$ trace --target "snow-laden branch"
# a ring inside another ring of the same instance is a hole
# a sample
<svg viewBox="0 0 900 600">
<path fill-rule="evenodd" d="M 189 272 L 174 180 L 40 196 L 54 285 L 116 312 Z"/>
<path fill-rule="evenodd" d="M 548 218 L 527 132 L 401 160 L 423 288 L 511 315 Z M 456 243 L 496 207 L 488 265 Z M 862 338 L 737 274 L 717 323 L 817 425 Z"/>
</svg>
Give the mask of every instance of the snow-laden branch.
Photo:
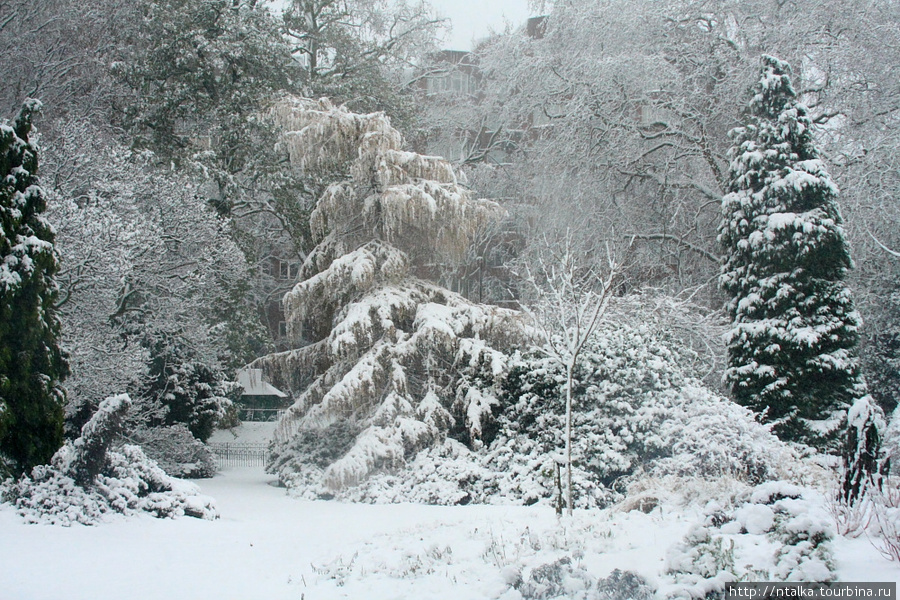
<svg viewBox="0 0 900 600">
<path fill-rule="evenodd" d="M 867 229 L 867 233 L 872 239 L 879 247 L 890 255 L 896 258 L 900 258 L 900 252 L 893 250 L 880 241 L 871 231 Z"/>
</svg>

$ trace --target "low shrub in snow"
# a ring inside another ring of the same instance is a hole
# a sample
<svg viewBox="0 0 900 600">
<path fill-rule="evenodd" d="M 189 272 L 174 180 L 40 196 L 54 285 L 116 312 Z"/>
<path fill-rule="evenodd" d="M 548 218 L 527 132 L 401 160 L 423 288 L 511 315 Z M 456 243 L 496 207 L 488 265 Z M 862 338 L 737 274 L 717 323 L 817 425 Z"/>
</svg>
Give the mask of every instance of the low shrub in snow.
<svg viewBox="0 0 900 600">
<path fill-rule="evenodd" d="M 657 475 L 735 476 L 755 484 L 782 474 L 782 468 L 795 461 L 792 451 L 756 422 L 750 412 L 713 393 L 683 371 L 681 365 L 687 363 L 666 342 L 664 334 L 646 325 L 607 324 L 592 339 L 581 356 L 576 373 L 576 404 L 573 416 L 573 460 L 583 479 L 606 492 L 622 492 L 630 477 L 640 474 Z M 507 407 L 501 419 L 500 446 L 513 450 L 497 452 L 496 463 L 520 462 L 520 457 L 558 452 L 564 421 L 563 391 L 565 375 L 561 367 L 546 358 L 532 357 L 521 360 L 507 379 L 504 391 Z M 582 506 L 593 502 L 581 489 Z"/>
<path fill-rule="evenodd" d="M 113 450 L 111 446 L 120 429 L 122 420 L 132 401 L 123 394 L 103 401 L 94 417 L 82 428 L 82 436 L 72 442 L 67 442 L 54 456 L 50 464 L 35 467 L 30 474 L 16 481 L 6 481 L 0 490 L 3 500 L 13 505 L 27 522 L 69 525 L 76 523 L 88 525 L 99 523 L 109 514 L 119 513 L 127 515 L 146 512 L 158 517 L 175 517 L 185 515 L 214 520 L 218 516 L 212 499 L 199 494 L 199 487 L 171 478 L 137 446 L 126 445 Z"/>
<path fill-rule="evenodd" d="M 670 350 L 659 333 L 646 326 L 633 327 L 620 323 L 600 329 L 583 353 L 576 375 L 576 401 L 573 417 L 573 484 L 577 507 L 602 507 L 620 499 L 628 486 L 639 479 L 671 477 L 734 478 L 754 485 L 768 479 L 795 478 L 801 466 L 796 453 L 753 419 L 751 412 L 721 397 L 683 373 L 678 355 Z M 449 504 L 485 503 L 510 504 L 556 503 L 558 497 L 557 468 L 563 445 L 565 372 L 548 359 L 532 356 L 516 358 L 500 389 L 490 388 L 481 393 L 497 395 L 495 424 L 487 445 L 475 448 L 449 438 L 415 454 L 399 469 L 377 471 L 355 487 L 337 492 L 339 498 L 356 501 Z M 354 437 L 347 424 L 330 435 L 308 440 L 307 460 L 282 477 L 294 494 L 307 498 L 334 497 L 335 492 L 321 485 L 322 470 Z"/>
<path fill-rule="evenodd" d="M 214 456 L 207 446 L 195 437 L 185 425 L 179 424 L 167 427 L 140 428 L 133 432 L 130 437 L 143 451 L 151 459 L 170 476 L 182 478 L 210 478 L 216 473 L 216 464 Z"/>
<path fill-rule="evenodd" d="M 701 598 L 722 594 L 727 583 L 742 581 L 828 582 L 836 580 L 832 556 L 833 524 L 818 493 L 783 482 L 767 482 L 738 495 L 730 508 L 711 501 L 702 522 L 694 526 L 683 541 L 670 548 L 668 560 L 668 581 L 664 591 L 668 597 Z"/>
<path fill-rule="evenodd" d="M 659 545 L 658 540 L 674 540 L 681 526 L 661 525 L 661 510 L 649 515 L 637 512 L 626 514 L 611 510 L 574 513 L 574 517 L 561 521 L 548 509 L 523 509 L 532 511 L 527 519 L 510 519 L 500 512 L 463 508 L 458 522 L 434 520 L 400 531 L 392 531 L 312 566 L 307 595 L 361 597 L 378 595 L 373 590 L 390 590 L 389 597 L 448 597 L 446 590 L 452 589 L 455 597 L 494 598 L 501 600 L 649 600 L 655 597 L 656 581 L 666 544 Z M 623 560 L 613 567 L 609 558 L 627 553 L 636 546 L 646 547 L 642 560 Z M 652 541 L 642 534 L 657 526 Z"/>
</svg>

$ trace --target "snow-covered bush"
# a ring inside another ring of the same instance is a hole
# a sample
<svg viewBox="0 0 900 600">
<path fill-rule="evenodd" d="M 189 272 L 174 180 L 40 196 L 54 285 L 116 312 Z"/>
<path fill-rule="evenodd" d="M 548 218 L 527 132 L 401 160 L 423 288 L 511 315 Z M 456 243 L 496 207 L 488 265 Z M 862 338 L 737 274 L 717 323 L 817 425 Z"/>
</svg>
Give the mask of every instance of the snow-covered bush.
<svg viewBox="0 0 900 600">
<path fill-rule="evenodd" d="M 817 492 L 780 481 L 771 481 L 752 488 L 737 497 L 729 507 L 714 501 L 707 505 L 704 520 L 692 528 L 683 541 L 670 548 L 667 564 L 668 581 L 664 591 L 669 598 L 703 598 L 724 591 L 726 584 L 739 581 L 780 581 L 827 582 L 837 580 L 833 562 L 831 540 L 835 536 L 831 520 Z"/>
<path fill-rule="evenodd" d="M 547 600 L 555 598 L 588 598 L 587 592 L 591 585 L 591 577 L 584 568 L 574 565 L 571 557 L 565 556 L 550 563 L 538 566 L 530 571 L 526 580 L 521 579 L 512 586 L 518 590 L 523 600 Z"/>
<path fill-rule="evenodd" d="M 680 355 L 672 351 L 660 331 L 645 325 L 631 325 L 624 321 L 605 324 L 593 337 L 580 358 L 576 373 L 573 448 L 574 478 L 578 504 L 585 506 L 608 503 L 635 477 L 676 475 L 717 476 L 725 475 L 756 483 L 783 475 L 797 461 L 793 452 L 754 420 L 750 412 L 713 393 L 683 371 Z M 534 356 L 520 359 L 504 383 L 505 410 L 499 418 L 500 431 L 488 460 L 490 471 L 530 473 L 545 482 L 543 496 L 553 493 L 547 472 L 552 466 L 552 457 L 560 451 L 564 412 L 562 388 L 566 373 L 550 359 Z"/>
<path fill-rule="evenodd" d="M 38 466 L 17 481 L 9 480 L 0 489 L 4 501 L 11 503 L 25 520 L 31 523 L 48 523 L 68 526 L 77 523 L 88 525 L 99 523 L 111 513 L 132 514 L 147 512 L 155 516 L 172 518 L 184 515 L 214 520 L 218 515 L 212 499 L 201 495 L 196 486 L 170 477 L 136 445 L 126 445 L 110 450 L 114 433 L 121 425 L 122 416 L 130 407 L 131 401 L 125 394 L 103 400 L 96 415 L 82 428 L 82 437 L 67 443 L 55 454 L 50 464 Z"/>
<path fill-rule="evenodd" d="M 727 479 L 752 485 L 771 479 L 798 478 L 803 468 L 796 453 L 754 420 L 751 412 L 717 395 L 683 372 L 679 355 L 668 348 L 664 335 L 648 325 L 628 325 L 625 320 L 603 326 L 591 340 L 576 372 L 573 450 L 573 484 L 577 507 L 609 506 L 643 481 L 694 478 L 713 480 Z M 318 483 L 328 462 L 319 462 L 309 453 L 304 465 L 287 476 L 293 494 L 308 498 L 336 496 L 348 500 L 383 503 L 407 501 L 432 504 L 511 504 L 558 503 L 561 485 L 558 479 L 563 442 L 565 372 L 557 363 L 538 356 L 518 357 L 509 362 L 512 366 L 499 388 L 481 388 L 482 395 L 497 394 L 495 429 L 486 445 L 474 448 L 451 438 L 426 448 L 404 461 L 402 470 L 378 470 L 357 486 L 337 493 Z M 326 436 L 333 447 L 349 444 L 354 433 L 337 430 Z"/>
<path fill-rule="evenodd" d="M 183 478 L 205 478 L 212 477 L 216 471 L 215 457 L 205 444 L 193 436 L 186 426 L 179 424 L 167 427 L 141 428 L 131 433 L 130 437 L 150 459 L 155 461 L 169 476 Z"/>
<path fill-rule="evenodd" d="M 111 446 L 122 433 L 126 416 L 132 405 L 130 398 L 126 395 L 118 395 L 104 400 L 100 405 L 95 415 L 82 427 L 81 436 L 71 443 L 71 451 L 60 455 L 66 458 L 66 462 L 60 463 L 73 478 L 78 485 L 84 487 L 90 486 L 106 465 L 108 460 L 108 452 Z"/>
<path fill-rule="evenodd" d="M 621 599 L 636 600 L 652 600 L 655 596 L 654 590 L 641 576 L 633 572 L 614 569 L 612 573 L 607 577 L 599 580 L 597 584 L 597 594 L 598 600 L 617 600 Z"/>
</svg>

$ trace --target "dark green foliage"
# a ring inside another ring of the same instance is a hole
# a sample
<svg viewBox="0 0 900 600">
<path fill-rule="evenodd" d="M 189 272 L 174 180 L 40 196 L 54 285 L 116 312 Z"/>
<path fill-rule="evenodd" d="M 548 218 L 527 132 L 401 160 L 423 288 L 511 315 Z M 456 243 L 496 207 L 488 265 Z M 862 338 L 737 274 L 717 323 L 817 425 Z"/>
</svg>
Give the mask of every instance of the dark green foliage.
<svg viewBox="0 0 900 600">
<path fill-rule="evenodd" d="M 184 424 L 195 437 L 204 442 L 212 435 L 220 418 L 224 415 L 238 391 L 238 385 L 227 381 L 222 372 L 198 360 L 196 354 L 183 340 L 176 336 L 163 335 L 149 343 L 150 360 L 148 377 L 139 393 L 150 410 L 159 409 L 149 420 L 149 426 Z"/>
<path fill-rule="evenodd" d="M 63 414 L 64 392 L 59 383 L 67 374 L 67 362 L 57 343 L 59 324 L 54 306 L 58 290 L 54 278 L 58 270 L 53 231 L 42 215 L 47 205 L 36 178 L 38 163 L 36 148 L 28 141 L 33 113 L 41 107 L 37 101 L 27 101 L 12 126 L 0 124 L 0 474 L 7 470 L 15 474 L 26 472 L 36 465 L 48 462 L 63 441 Z"/>
<path fill-rule="evenodd" d="M 736 401 L 760 414 L 764 422 L 774 423 L 774 431 L 783 439 L 835 449 L 843 411 L 865 393 L 855 352 L 858 340 L 859 320 L 849 291 L 843 280 L 851 263 L 837 203 L 837 191 L 814 146 L 811 119 L 790 83 L 788 64 L 771 57 L 763 57 L 761 77 L 749 106 L 748 125 L 733 132 L 736 141 L 731 151 L 731 184 L 722 206 L 723 217 L 719 238 L 726 255 L 719 283 L 731 297 L 727 307 L 734 324 L 728 338 L 729 365 L 725 375 Z"/>
</svg>

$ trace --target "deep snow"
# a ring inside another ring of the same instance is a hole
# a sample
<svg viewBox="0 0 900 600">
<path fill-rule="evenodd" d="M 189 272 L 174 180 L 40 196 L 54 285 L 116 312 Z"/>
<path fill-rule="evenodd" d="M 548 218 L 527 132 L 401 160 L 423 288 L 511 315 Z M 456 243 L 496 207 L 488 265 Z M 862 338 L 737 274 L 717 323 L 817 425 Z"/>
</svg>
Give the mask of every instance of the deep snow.
<svg viewBox="0 0 900 600">
<path fill-rule="evenodd" d="M 323 600 L 360 597 L 369 600 L 522 598 L 509 584 L 513 580 L 566 556 L 573 559 L 574 574 L 597 579 L 616 569 L 635 571 L 664 593 L 672 587 L 663 577 L 668 549 L 679 542 L 700 517 L 702 508 L 669 498 L 649 514 L 617 508 L 601 511 L 577 511 L 572 520 L 559 521 L 551 507 L 483 506 L 368 505 L 291 499 L 261 468 L 229 468 L 212 479 L 198 481 L 204 494 L 214 497 L 221 517 L 218 521 L 115 516 L 102 525 L 65 527 L 25 524 L 9 505 L 0 505 L 0 600 L 150 600 L 154 599 L 225 600 Z M 900 566 L 883 559 L 866 539 L 837 539 L 834 544 L 837 572 L 843 581 L 900 581 Z M 234 430 L 216 432 L 212 441 L 263 442 L 271 437 L 275 423 L 246 423 Z M 766 529 L 759 506 L 754 513 L 737 512 L 747 529 Z M 576 593 L 578 577 L 568 581 Z M 686 487 L 709 484 L 685 481 Z"/>
<path fill-rule="evenodd" d="M 634 570 L 658 586 L 667 548 L 682 538 L 699 512 L 689 509 L 680 511 L 666 505 L 651 512 L 581 511 L 562 528 L 551 507 L 366 505 L 292 500 L 261 469 L 233 468 L 200 483 L 204 493 L 215 497 L 222 518 L 212 522 L 188 518 L 116 517 L 99 527 L 26 525 L 7 504 L 0 507 L 0 599 L 6 600 L 235 599 L 294 600 L 436 598 L 520 598 L 507 581 L 531 568 L 571 555 L 592 577 L 604 577 L 614 568 Z M 844 581 L 900 581 L 900 567 L 883 559 L 865 539 L 835 541 L 840 579 Z"/>
</svg>

